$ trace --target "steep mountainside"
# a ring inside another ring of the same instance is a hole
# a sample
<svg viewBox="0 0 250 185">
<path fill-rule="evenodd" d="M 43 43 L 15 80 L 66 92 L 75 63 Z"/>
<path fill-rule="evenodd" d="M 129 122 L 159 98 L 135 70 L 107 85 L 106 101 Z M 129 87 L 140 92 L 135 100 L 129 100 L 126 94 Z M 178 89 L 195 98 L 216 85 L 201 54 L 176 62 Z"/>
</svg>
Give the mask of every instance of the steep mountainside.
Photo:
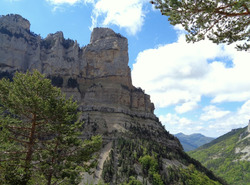
<svg viewBox="0 0 250 185">
<path fill-rule="evenodd" d="M 179 134 L 175 134 L 175 137 L 177 137 L 181 143 L 184 149 L 184 151 L 190 151 L 195 149 L 207 143 L 208 143 L 215 139 L 214 138 L 203 136 L 205 135 L 200 134 L 196 134 L 186 135 L 182 133 L 177 133 Z"/>
<path fill-rule="evenodd" d="M 232 130 L 232 131 L 193 151 L 187 152 L 190 156 L 198 160 L 209 169 L 213 171 L 217 175 L 223 177 L 229 184 L 233 184 L 238 185 L 238 184 L 245 185 L 249 185 L 250 179 L 250 124 L 249 127 L 241 128 Z"/>
<path fill-rule="evenodd" d="M 87 182 L 96 184 L 100 179 L 109 184 L 119 184 L 137 178 L 140 183 L 147 184 L 186 184 L 225 184 L 222 180 L 213 175 L 213 173 L 205 168 L 197 161 L 191 158 L 184 152 L 178 139 L 166 131 L 154 114 L 154 106 L 150 100 L 150 96 L 145 94 L 143 90 L 132 85 L 130 70 L 128 66 L 128 46 L 126 38 L 107 28 L 95 28 L 92 33 L 90 42 L 87 46 L 80 48 L 76 41 L 69 40 L 64 39 L 62 31 L 54 34 L 50 34 L 44 39 L 30 31 L 30 22 L 18 15 L 8 15 L 0 17 L 0 78 L 12 78 L 15 71 L 24 71 L 36 69 L 43 73 L 51 80 L 53 85 L 59 87 L 69 96 L 73 95 L 74 99 L 79 102 L 79 110 L 81 113 L 81 119 L 85 122 L 82 134 L 82 138 L 88 138 L 96 134 L 101 134 L 103 137 L 103 147 L 99 154 L 99 158 L 94 162 L 95 166 L 91 169 L 89 169 L 91 173 L 85 173 L 83 184 Z"/>
</svg>

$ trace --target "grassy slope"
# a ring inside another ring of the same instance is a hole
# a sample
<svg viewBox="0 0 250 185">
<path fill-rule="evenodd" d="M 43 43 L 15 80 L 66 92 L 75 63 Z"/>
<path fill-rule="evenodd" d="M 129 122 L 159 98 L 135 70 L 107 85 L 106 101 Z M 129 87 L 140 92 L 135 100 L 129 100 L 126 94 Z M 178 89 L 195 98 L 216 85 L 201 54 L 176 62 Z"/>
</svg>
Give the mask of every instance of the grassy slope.
<svg viewBox="0 0 250 185">
<path fill-rule="evenodd" d="M 190 156 L 198 160 L 205 166 L 209 169 L 213 171 L 216 175 L 220 176 L 226 180 L 229 184 L 233 184 L 250 185 L 250 161 L 243 160 L 239 160 L 245 153 L 235 153 L 237 147 L 242 149 L 246 146 L 250 146 L 250 137 L 247 137 L 246 128 L 242 128 L 240 129 L 236 129 L 224 135 L 201 147 L 193 151 L 187 152 Z"/>
</svg>

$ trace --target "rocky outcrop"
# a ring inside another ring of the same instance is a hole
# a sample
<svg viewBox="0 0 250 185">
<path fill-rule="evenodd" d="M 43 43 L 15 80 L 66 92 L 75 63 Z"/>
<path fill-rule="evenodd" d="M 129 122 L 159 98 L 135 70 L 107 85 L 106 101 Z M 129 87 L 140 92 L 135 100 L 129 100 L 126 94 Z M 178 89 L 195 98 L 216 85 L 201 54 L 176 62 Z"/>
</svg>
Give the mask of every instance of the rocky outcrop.
<svg viewBox="0 0 250 185">
<path fill-rule="evenodd" d="M 54 34 L 50 34 L 44 39 L 29 31 L 30 23 L 25 19 L 18 15 L 8 15 L 1 17 L 0 22 L 0 65 L 1 67 L 0 72 L 2 75 L 7 74 L 11 75 L 16 71 L 24 71 L 36 69 L 45 74 L 51 79 L 53 84 L 63 89 L 68 95 L 72 95 L 80 102 L 82 110 L 108 110 L 112 112 L 121 112 L 156 119 L 153 113 L 154 107 L 148 95 L 144 94 L 142 90 L 133 87 L 131 80 L 130 70 L 128 66 L 128 48 L 127 39 L 107 28 L 95 28 L 91 36 L 90 44 L 85 47 L 80 48 L 76 41 L 70 40 L 65 40 L 61 31 Z M 138 114 L 134 112 L 138 110 Z"/>
<path fill-rule="evenodd" d="M 75 99 L 79 102 L 79 109 L 83 112 L 82 118 L 87 124 L 95 123 L 99 127 L 94 129 L 97 133 L 110 132 L 117 129 L 126 130 L 124 126 L 125 122 L 138 126 L 142 122 L 151 122 L 146 125 L 158 130 L 162 130 L 158 119 L 154 114 L 154 106 L 150 100 L 150 96 L 145 94 L 143 90 L 132 85 L 130 69 L 128 66 L 128 43 L 126 38 L 107 28 L 95 28 L 91 35 L 90 44 L 84 47 L 80 48 L 77 42 L 69 39 L 64 39 L 62 31 L 54 34 L 50 34 L 44 39 L 30 31 L 30 22 L 18 15 L 8 15 L 0 17 L 0 77 L 12 77 L 15 71 L 24 71 L 36 69 L 45 74 L 52 80 L 53 85 L 60 87 L 68 96 L 73 95 Z M 100 120 L 106 123 L 108 129 L 103 125 L 99 124 Z M 134 119 L 141 119 L 141 121 L 130 121 Z M 111 114 L 116 116 L 112 117 Z"/>
</svg>

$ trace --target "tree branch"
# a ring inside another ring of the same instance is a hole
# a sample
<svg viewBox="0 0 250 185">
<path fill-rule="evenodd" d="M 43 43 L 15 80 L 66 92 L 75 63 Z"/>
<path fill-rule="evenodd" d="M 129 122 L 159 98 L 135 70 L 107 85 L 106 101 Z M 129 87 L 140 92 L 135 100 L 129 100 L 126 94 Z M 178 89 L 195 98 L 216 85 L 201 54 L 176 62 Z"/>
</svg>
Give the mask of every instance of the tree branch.
<svg viewBox="0 0 250 185">
<path fill-rule="evenodd" d="M 224 15 L 228 17 L 230 17 L 243 16 L 250 15 L 250 13 L 249 12 L 237 13 L 230 13 L 217 10 L 216 10 L 213 12 L 220 14 L 220 15 Z"/>
<path fill-rule="evenodd" d="M 28 145 L 29 143 L 29 142 L 21 140 L 11 137 L 8 138 L 16 141 L 20 143 Z"/>
<path fill-rule="evenodd" d="M 15 129 L 26 130 L 31 130 L 31 128 L 25 127 L 21 127 L 11 126 L 7 126 L 7 128 Z"/>
<path fill-rule="evenodd" d="M 16 135 L 22 136 L 26 138 L 28 138 L 30 137 L 26 135 L 21 133 L 16 132 L 10 129 L 9 130 L 10 132 Z"/>
</svg>

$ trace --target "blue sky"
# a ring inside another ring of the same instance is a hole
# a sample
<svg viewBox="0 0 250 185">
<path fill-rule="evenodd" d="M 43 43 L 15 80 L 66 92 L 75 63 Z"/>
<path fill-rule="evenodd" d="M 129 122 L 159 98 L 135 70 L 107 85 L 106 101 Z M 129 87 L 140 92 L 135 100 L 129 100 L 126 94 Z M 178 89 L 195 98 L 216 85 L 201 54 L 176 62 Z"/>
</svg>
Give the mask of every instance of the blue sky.
<svg viewBox="0 0 250 185">
<path fill-rule="evenodd" d="M 197 133 L 201 133 L 207 136 L 217 137 L 235 128 L 243 127 L 247 125 L 250 118 L 250 53 L 236 51 L 234 44 L 230 45 L 217 45 L 205 40 L 201 42 L 186 44 L 183 29 L 179 26 L 173 26 L 169 24 L 166 16 L 162 16 L 159 11 L 154 9 L 148 0 L 29 0 L 0 0 L 0 15 L 12 14 L 19 14 L 30 21 L 31 25 L 31 31 L 41 35 L 44 39 L 49 33 L 54 33 L 58 31 L 63 31 L 65 38 L 69 38 L 77 41 L 80 46 L 88 45 L 90 39 L 91 29 L 94 27 L 108 27 L 128 38 L 129 48 L 129 63 L 132 73 L 133 84 L 137 87 L 141 87 L 151 98 L 156 107 L 155 113 L 160 119 L 165 128 L 173 134 L 180 132 L 187 134 Z"/>
</svg>

